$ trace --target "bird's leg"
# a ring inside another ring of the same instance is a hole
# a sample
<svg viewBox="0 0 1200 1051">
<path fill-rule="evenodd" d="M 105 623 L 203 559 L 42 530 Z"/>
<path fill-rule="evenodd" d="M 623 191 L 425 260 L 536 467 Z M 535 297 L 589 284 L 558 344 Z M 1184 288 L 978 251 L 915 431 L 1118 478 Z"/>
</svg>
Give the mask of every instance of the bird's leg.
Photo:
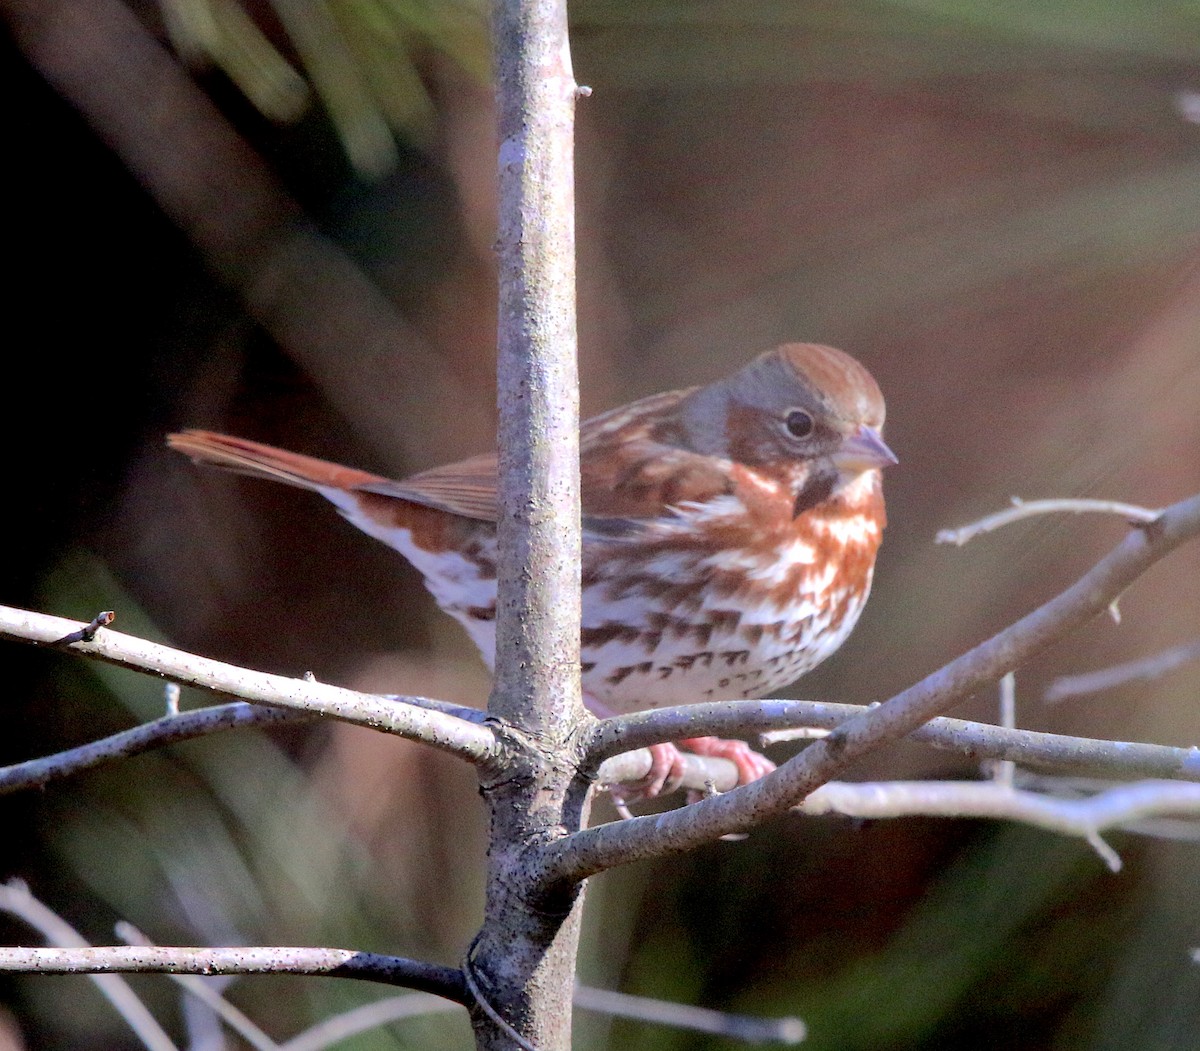
<svg viewBox="0 0 1200 1051">
<path fill-rule="evenodd" d="M 670 742 L 648 746 L 652 761 L 649 769 L 642 779 L 627 786 L 615 786 L 610 790 L 615 798 L 620 797 L 621 801 L 626 802 L 648 799 L 673 792 L 678 788 L 684 777 L 684 759 L 678 747 Z"/>
<path fill-rule="evenodd" d="M 637 782 L 627 785 L 611 786 L 610 791 L 615 801 L 622 805 L 671 793 L 679 787 L 684 775 L 684 761 L 680 747 L 697 755 L 724 758 L 734 763 L 738 773 L 738 785 L 745 784 L 762 777 L 776 769 L 775 764 L 740 740 L 705 736 L 684 739 L 676 744 L 662 743 L 649 746 L 651 765 L 646 774 Z M 614 716 L 614 711 L 585 693 L 584 703 L 600 719 Z"/>
<path fill-rule="evenodd" d="M 650 769 L 639 781 L 626 785 L 609 785 L 610 794 L 621 810 L 627 803 L 648 799 L 672 792 L 677 789 L 684 776 L 684 760 L 678 748 L 673 743 L 662 743 L 649 746 L 651 761 Z M 618 713 L 585 692 L 583 698 L 585 706 L 599 718 L 610 718 Z"/>
<path fill-rule="evenodd" d="M 776 769 L 776 764 L 752 748 L 746 742 L 736 739 L 726 739 L 712 736 L 682 739 L 678 742 L 681 747 L 697 755 L 723 758 L 733 762 L 738 772 L 738 784 L 743 785 L 760 778 Z"/>
</svg>

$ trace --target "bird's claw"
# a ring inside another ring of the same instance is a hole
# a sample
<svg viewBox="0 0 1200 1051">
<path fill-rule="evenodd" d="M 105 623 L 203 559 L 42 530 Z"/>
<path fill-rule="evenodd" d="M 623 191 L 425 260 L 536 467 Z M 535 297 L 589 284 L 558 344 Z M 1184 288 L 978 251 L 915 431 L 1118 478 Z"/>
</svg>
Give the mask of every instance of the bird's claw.
<svg viewBox="0 0 1200 1051">
<path fill-rule="evenodd" d="M 753 749 L 744 741 L 706 736 L 681 740 L 678 744 L 663 743 L 650 746 L 651 765 L 646 775 L 639 781 L 632 784 L 614 786 L 610 789 L 615 806 L 622 817 L 632 816 L 628 808 L 629 803 L 653 798 L 673 792 L 681 785 L 685 770 L 685 760 L 680 747 L 697 755 L 726 759 L 734 764 L 738 773 L 738 785 L 747 784 L 762 777 L 776 769 L 776 765 L 767 758 Z M 688 802 L 694 802 L 705 797 L 703 792 L 689 791 Z"/>
</svg>

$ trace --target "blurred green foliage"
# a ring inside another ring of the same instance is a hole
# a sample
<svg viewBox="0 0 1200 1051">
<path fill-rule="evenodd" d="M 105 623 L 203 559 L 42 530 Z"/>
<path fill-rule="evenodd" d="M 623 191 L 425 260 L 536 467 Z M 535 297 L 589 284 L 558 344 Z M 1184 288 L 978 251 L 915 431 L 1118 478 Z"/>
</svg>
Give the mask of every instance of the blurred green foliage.
<svg viewBox="0 0 1200 1051">
<path fill-rule="evenodd" d="M 278 121 L 296 121 L 307 104 L 309 84 L 319 98 L 357 172 L 368 178 L 379 178 L 394 167 L 398 159 L 393 135 L 421 141 L 432 135 L 437 115 L 417 62 L 441 52 L 483 81 L 489 70 L 484 5 L 478 0 L 270 0 L 268 22 L 273 33 L 260 27 L 238 0 L 161 0 L 164 21 L 176 50 L 196 63 L 210 63 L 222 70 L 266 117 Z"/>
<path fill-rule="evenodd" d="M 837 660 L 803 682 L 805 695 L 872 700 L 910 682 L 1071 576 L 1109 536 L 1047 521 L 953 556 L 927 543 L 934 530 L 1019 493 L 1094 491 L 1160 503 L 1194 480 L 1200 327 L 1183 318 L 1155 351 L 1142 342 L 1190 271 L 1200 239 L 1200 139 L 1185 102 L 1200 86 L 1200 10 L 1193 3 L 712 0 L 581 0 L 572 6 L 576 75 L 597 91 L 580 109 L 584 368 L 611 401 L 702 378 L 773 339 L 800 336 L 843 342 L 870 358 L 889 396 L 889 436 L 905 464 L 888 482 L 891 525 L 865 622 Z M 30 119 L 12 130 L 13 317 L 34 381 L 10 376 L 2 415 L 19 506 L 2 598 L 81 618 L 116 607 L 120 629 L 272 668 L 338 678 L 370 657 L 423 646 L 453 670 L 439 622 L 424 627 L 416 580 L 306 503 L 222 484 L 180 492 L 184 465 L 161 466 L 161 432 L 188 423 L 296 435 L 312 453 L 350 460 L 374 455 L 326 396 L 337 362 L 314 380 L 265 339 L 97 138 L 48 89 L 13 79 Z M 1117 840 L 1128 867 L 1111 877 L 1084 845 L 990 825 L 793 821 L 683 859 L 602 875 L 590 887 L 581 975 L 593 983 L 735 1011 L 803 1015 L 813 1048 L 1197 1051 L 1200 981 L 1185 952 L 1195 941 L 1195 847 Z M 358 823 L 313 780 L 332 734 L 311 730 L 195 741 L 5 802 L 6 864 L 98 943 L 121 916 L 161 941 L 334 944 L 453 961 L 478 916 L 480 829 L 437 772 L 404 755 L 416 786 L 380 803 L 380 826 Z M 167 35 L 193 68 L 215 67 L 268 120 L 254 125 L 210 78 L 204 82 L 330 238 L 369 269 L 459 375 L 488 373 L 491 331 L 486 191 L 494 169 L 491 129 L 473 97 L 488 74 L 485 11 L 474 2 L 162 0 Z M 162 711 L 159 683 L 101 665 L 27 652 L 4 656 L 15 713 L 4 754 L 15 759 L 83 742 Z M 66 980 L 6 982 L 3 993 L 38 1049 L 132 1046 L 118 1021 Z M 1126 623 L 1050 656 L 1067 664 L 1198 628 L 1192 560 L 1126 601 Z M 240 980 L 230 996 L 278 1038 L 382 993 L 350 982 Z M 1185 680 L 1080 717 L 1079 730 L 1194 740 L 1194 691 Z M 580 1013 L 580 1048 L 729 1048 L 728 1043 Z M 462 1017 L 434 1017 L 355 1038 L 347 1048 L 459 1048 L 470 1040 Z M 367 798 L 392 788 L 357 752 L 348 774 Z M 162 979 L 138 983 L 163 1018 L 177 1017 L 177 992 Z"/>
</svg>

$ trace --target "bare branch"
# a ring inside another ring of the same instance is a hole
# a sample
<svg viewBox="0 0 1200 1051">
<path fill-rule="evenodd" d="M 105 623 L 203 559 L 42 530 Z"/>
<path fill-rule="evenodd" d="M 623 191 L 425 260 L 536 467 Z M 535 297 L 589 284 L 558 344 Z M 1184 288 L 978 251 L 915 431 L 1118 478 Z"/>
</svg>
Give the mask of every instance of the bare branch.
<svg viewBox="0 0 1200 1051">
<path fill-rule="evenodd" d="M 871 819 L 916 816 L 1000 818 L 1020 822 L 1063 834 L 1082 837 L 1094 846 L 1114 871 L 1121 866 L 1118 857 L 1100 839 L 1100 832 L 1150 818 L 1169 816 L 1200 816 L 1200 785 L 1158 781 L 1147 781 L 1116 786 L 1084 799 L 1063 799 L 1011 787 L 999 782 L 905 782 L 859 783 L 829 782 L 810 794 L 796 809 L 808 814 L 836 814 Z"/>
<path fill-rule="evenodd" d="M 641 746 L 684 737 L 708 734 L 730 735 L 759 733 L 764 744 L 827 733 L 867 709 L 849 704 L 774 699 L 759 701 L 709 703 L 635 713 L 601 722 L 588 753 L 589 763 L 608 757 L 598 776 L 603 783 L 638 780 L 648 769 L 649 756 Z M 940 717 L 913 732 L 912 739 L 979 759 L 1009 760 L 1056 770 L 1100 773 L 1123 777 L 1153 777 L 1200 781 L 1200 750 L 1130 742 L 1114 742 L 1020 730 L 1011 732 L 995 726 Z M 166 717 L 60 753 L 0 768 L 0 794 L 37 787 L 116 759 L 224 730 L 269 725 L 317 717 L 316 713 L 258 706 L 243 702 L 209 707 Z M 736 785 L 735 767 L 722 759 L 687 756 L 682 789 L 703 789 L 709 782 L 720 792 Z M 390 696 L 386 700 L 409 704 L 470 721 L 482 720 L 479 711 L 426 698 Z M 1175 664 L 1175 649 L 1159 656 Z M 1130 675 L 1141 662 L 1130 663 Z"/>
<path fill-rule="evenodd" d="M 582 896 L 576 886 L 545 887 L 523 860 L 527 848 L 585 823 L 590 787 L 573 773 L 580 728 L 588 723 L 580 688 L 580 504 L 578 392 L 576 349 L 574 191 L 574 108 L 578 92 L 571 65 L 566 0 L 491 0 L 498 143 L 498 272 L 497 586 L 494 684 L 487 711 L 513 727 L 515 762 L 481 779 L 490 819 L 485 916 L 463 969 L 477 996 L 472 1021 L 480 1051 L 530 1046 L 556 1051 L 570 1046 L 570 1000 L 582 913 Z"/>
<path fill-rule="evenodd" d="M 764 744 L 823 735 L 867 709 L 862 706 L 824 702 L 769 700 L 697 705 L 631 714 L 602 722 L 591 756 L 591 761 L 622 747 L 632 750 L 607 758 L 597 777 L 604 784 L 638 781 L 649 770 L 650 753 L 638 746 L 685 736 L 753 734 L 758 731 Z M 1012 731 L 986 724 L 940 717 L 914 732 L 911 739 L 978 759 L 1010 760 L 1051 770 L 1100 773 L 1124 778 L 1149 777 L 1200 780 L 1200 749 L 1092 739 L 1021 730 Z M 318 716 L 305 712 L 234 702 L 168 716 L 72 749 L 0 768 L 0 795 L 45 785 L 109 762 L 175 743 L 225 731 L 309 720 Z M 685 755 L 681 789 L 703 790 L 707 784 L 724 793 L 737 785 L 736 767 L 725 759 Z M 397 697 L 397 702 L 414 703 L 463 718 L 482 718 L 481 712 L 429 699 Z M 789 729 L 801 722 L 805 729 Z"/>
<path fill-rule="evenodd" d="M 282 1044 L 280 1051 L 320 1051 L 355 1035 L 393 1022 L 434 1013 L 441 1013 L 460 1009 L 461 1005 L 431 994 L 414 992 L 384 998 L 325 1019 Z"/>
<path fill-rule="evenodd" d="M 1068 698 L 1096 693 L 1133 682 L 1149 681 L 1160 677 L 1192 661 L 1200 660 L 1200 639 L 1146 657 L 1086 673 L 1060 677 L 1053 681 L 1045 692 L 1044 699 L 1047 703 L 1056 703 Z"/>
<path fill-rule="evenodd" d="M 89 943 L 63 919 L 34 897 L 25 883 L 17 878 L 0 885 L 0 910 L 16 917 L 37 931 L 45 940 L 80 949 L 86 948 Z M 176 1046 L 124 979 L 116 975 L 95 975 L 91 980 L 150 1051 L 177 1051 Z"/>
<path fill-rule="evenodd" d="M 413 992 L 331 1018 L 279 1046 L 250 1019 L 218 993 L 210 983 L 215 971 L 206 971 L 207 978 L 201 978 L 192 967 L 190 974 L 168 969 L 168 975 L 215 1012 L 253 1047 L 266 1051 L 284 1048 L 288 1051 L 316 1051 L 351 1035 L 402 1017 L 463 1007 L 461 1000 L 447 994 L 444 989 L 438 992 Z M 58 915 L 34 897 L 23 882 L 15 879 L 0 886 L 0 908 L 31 925 L 48 940 L 74 948 L 90 948 L 89 944 Z M 152 1051 L 176 1051 L 174 1044 L 160 1028 L 122 978 L 114 974 L 92 974 L 92 978 Z M 154 944 L 133 925 L 121 920 L 117 925 L 117 935 L 131 945 L 147 947 Z M 399 961 L 420 969 L 422 976 L 447 979 L 452 989 L 456 972 L 409 961 Z M 266 951 L 290 954 L 312 950 L 279 949 Z M 0 948 L 0 963 L 7 950 Z M 202 953 L 208 950 L 181 950 Z M 394 958 L 378 957 L 389 962 Z M 247 971 L 225 971 L 230 974 Z"/>
<path fill-rule="evenodd" d="M 792 1045 L 802 1043 L 806 1034 L 805 1024 L 798 1018 L 790 1017 L 772 1019 L 731 1013 L 583 986 L 577 986 L 574 1001 L 577 1007 L 612 1015 L 726 1037 L 749 1043 L 765 1043 Z"/>
<path fill-rule="evenodd" d="M 704 791 L 710 788 L 720 792 L 729 791 L 737 785 L 739 778 L 737 768 L 732 761 L 718 757 L 701 756 L 681 751 L 682 775 L 677 790 Z M 617 755 L 605 761 L 600 768 L 597 778 L 598 783 L 604 787 L 642 781 L 652 769 L 652 755 L 648 749 L 638 749 Z"/>
<path fill-rule="evenodd" d="M 1016 729 L 1016 687 L 1015 674 L 1009 671 L 1000 679 L 1000 723 L 1004 729 Z M 1014 784 L 1015 764 L 1010 760 L 1000 760 L 995 766 L 993 777 L 996 782 L 1010 788 Z"/>
<path fill-rule="evenodd" d="M 599 724 L 588 755 L 591 763 L 615 754 L 619 759 L 606 758 L 600 769 L 600 780 L 606 783 L 629 780 L 648 769 L 649 757 L 642 749 L 653 743 L 703 735 L 732 736 L 758 734 L 763 744 L 812 737 L 813 730 L 832 731 L 873 708 L 850 704 L 795 700 L 770 699 L 758 701 L 717 702 L 640 712 L 604 720 Z M 976 759 L 1008 760 L 1051 770 L 1100 773 L 1118 777 L 1151 777 L 1200 782 L 1200 749 L 1084 738 L 1002 727 L 940 716 L 910 733 L 909 739 Z M 708 778 L 720 792 L 732 788 L 736 783 L 725 775 L 734 768 L 725 760 L 689 756 L 683 787 L 701 789 Z"/>
<path fill-rule="evenodd" d="M 405 958 L 343 949 L 307 947 L 219 947 L 105 946 L 80 948 L 46 948 L 0 947 L 0 973 L 81 974 L 147 973 L 214 975 L 274 974 L 351 978 L 431 992 L 458 1003 L 467 1004 L 469 996 L 460 970 Z"/>
<path fill-rule="evenodd" d="M 1200 495 L 1168 507 L 1158 518 L 1131 531 L 1120 544 L 1071 587 L 1003 631 L 890 700 L 848 721 L 826 738 L 818 740 L 767 777 L 723 795 L 669 813 L 588 828 L 541 847 L 541 859 L 547 881 L 575 881 L 612 866 L 644 858 L 678 853 L 750 826 L 797 803 L 862 755 L 904 736 L 986 684 L 1015 669 L 1045 647 L 1099 614 L 1151 565 L 1200 532 Z"/>
<path fill-rule="evenodd" d="M 42 786 L 51 781 L 61 779 L 111 761 L 136 755 L 156 748 L 226 730 L 304 721 L 316 716 L 287 709 L 257 706 L 243 702 L 235 702 L 168 716 L 72 749 L 0 768 L 0 795 L 24 789 Z"/>
<path fill-rule="evenodd" d="M 493 22 L 499 140 L 499 203 L 497 252 L 500 274 L 498 334 L 498 586 L 496 628 L 495 683 L 488 710 L 522 728 L 554 740 L 565 738 L 583 714 L 579 683 L 580 607 L 580 506 L 578 384 L 576 349 L 573 136 L 575 92 L 567 35 L 565 0 L 494 0 Z"/>
<path fill-rule="evenodd" d="M 597 777 L 602 784 L 637 781 L 649 770 L 650 754 L 639 745 L 704 734 L 747 735 L 758 732 L 764 744 L 823 735 L 865 710 L 863 706 L 825 702 L 770 700 L 697 705 L 643 712 L 603 721 L 590 755 L 590 762 L 609 754 Z M 940 717 L 911 734 L 911 739 L 978 759 L 1009 760 L 1053 770 L 1100 773 L 1122 777 L 1149 777 L 1200 780 L 1200 749 L 1092 739 L 1021 730 L 1010 732 L 992 725 Z M 166 716 L 86 745 L 0 768 L 0 795 L 41 786 L 115 760 L 222 731 L 303 721 L 318 717 L 313 713 L 234 702 Z M 708 783 L 723 793 L 737 785 L 736 767 L 725 759 L 685 755 L 683 789 L 703 790 Z M 425 698 L 395 697 L 397 703 L 410 703 L 467 719 L 482 719 L 482 712 Z M 805 729 L 790 729 L 800 722 Z"/>
<path fill-rule="evenodd" d="M 66 646 L 79 641 L 89 642 L 93 640 L 100 628 L 110 626 L 115 619 L 115 611 L 102 611 L 82 628 L 54 641 L 49 645 L 58 646 Z"/>
<path fill-rule="evenodd" d="M 722 1012 L 577 984 L 573 998 L 574 1004 L 581 1009 L 609 1015 L 727 1037 L 749 1043 L 793 1045 L 802 1041 L 805 1034 L 804 1022 L 795 1017 L 767 1018 Z M 408 993 L 381 999 L 328 1018 L 280 1045 L 280 1051 L 318 1051 L 357 1034 L 394 1022 L 429 1014 L 457 1010 L 460 1006 L 442 998 L 423 993 Z"/>
<path fill-rule="evenodd" d="M 804 1022 L 795 1017 L 767 1018 L 722 1012 L 577 984 L 573 998 L 574 1004 L 584 1010 L 694 1031 L 715 1034 L 749 1043 L 793 1045 L 802 1041 L 805 1034 Z M 422 993 L 407 993 L 382 999 L 328 1018 L 280 1045 L 280 1051 L 319 1051 L 351 1036 L 394 1022 L 423 1015 L 456 1010 L 459 1006 L 442 998 Z"/>
<path fill-rule="evenodd" d="M 68 651 L 159 676 L 184 685 L 245 700 L 310 713 L 370 727 L 430 745 L 473 763 L 493 761 L 499 748 L 492 728 L 446 714 L 422 699 L 385 698 L 311 681 L 252 671 L 105 629 L 89 641 L 79 640 L 62 647 Z M 77 622 L 0 605 L 0 638 L 48 645 L 81 628 Z"/>
<path fill-rule="evenodd" d="M 193 997 L 209 1008 L 235 1032 L 258 1051 L 279 1051 L 280 1045 L 272 1039 L 242 1011 L 223 997 L 213 983 L 222 979 L 186 974 L 171 974 L 167 976 Z M 130 922 L 120 920 L 116 925 L 116 935 L 128 944 L 148 946 L 154 943 Z"/>
<path fill-rule="evenodd" d="M 953 529 L 945 529 L 938 532 L 935 539 L 937 543 L 961 546 L 980 534 L 990 532 L 1016 521 L 1040 515 L 1055 513 L 1097 513 L 1119 515 L 1132 524 L 1152 522 L 1162 513 L 1161 509 L 1151 509 L 1136 505 L 1112 501 L 1089 499 L 1053 499 L 1025 501 L 1015 496 L 1010 499 L 1013 506 L 1009 509 L 985 517 L 972 523 Z"/>
</svg>

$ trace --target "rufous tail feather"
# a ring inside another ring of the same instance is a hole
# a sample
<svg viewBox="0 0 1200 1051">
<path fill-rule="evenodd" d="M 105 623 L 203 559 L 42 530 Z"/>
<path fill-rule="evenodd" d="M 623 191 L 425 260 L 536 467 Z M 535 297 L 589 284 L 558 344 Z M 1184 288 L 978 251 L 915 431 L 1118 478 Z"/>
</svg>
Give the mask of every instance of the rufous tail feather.
<svg viewBox="0 0 1200 1051">
<path fill-rule="evenodd" d="M 167 445 L 197 462 L 314 491 L 331 488 L 347 490 L 363 485 L 385 481 L 381 476 L 255 442 L 218 433 L 200 430 L 188 430 L 168 435 Z"/>
</svg>

